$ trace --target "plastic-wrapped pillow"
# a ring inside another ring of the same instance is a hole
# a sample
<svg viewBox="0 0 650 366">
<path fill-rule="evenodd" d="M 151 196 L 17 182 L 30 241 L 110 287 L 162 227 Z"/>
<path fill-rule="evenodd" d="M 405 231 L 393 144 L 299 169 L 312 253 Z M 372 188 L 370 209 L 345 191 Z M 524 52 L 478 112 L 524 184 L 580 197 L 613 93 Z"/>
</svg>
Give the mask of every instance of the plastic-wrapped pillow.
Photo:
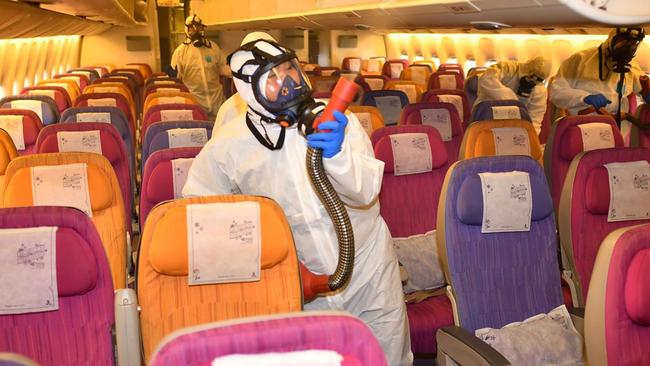
<svg viewBox="0 0 650 366">
<path fill-rule="evenodd" d="M 445 285 L 444 275 L 441 268 L 437 248 L 435 230 L 422 234 L 416 235 L 405 238 L 393 238 L 393 244 L 399 261 L 405 268 L 408 274 L 408 278 L 403 288 L 405 293 L 411 293 L 416 291 L 433 289 L 441 287 Z"/>
<path fill-rule="evenodd" d="M 561 305 L 547 314 L 538 314 L 523 321 L 509 324 L 500 329 L 484 328 L 476 330 L 475 335 L 501 353 L 513 366 L 520 365 L 526 365 L 549 366 L 554 365 L 571 366 L 584 365 L 582 340 L 580 335 L 574 327 L 569 314 L 565 306 Z"/>
</svg>

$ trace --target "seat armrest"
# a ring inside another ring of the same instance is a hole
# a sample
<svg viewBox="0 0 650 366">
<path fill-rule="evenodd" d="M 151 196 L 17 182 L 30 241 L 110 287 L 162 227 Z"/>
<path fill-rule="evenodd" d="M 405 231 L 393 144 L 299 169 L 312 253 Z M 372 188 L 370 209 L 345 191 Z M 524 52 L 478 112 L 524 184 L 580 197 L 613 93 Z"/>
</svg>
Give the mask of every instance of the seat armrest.
<svg viewBox="0 0 650 366">
<path fill-rule="evenodd" d="M 117 351 L 117 365 L 141 365 L 141 349 L 139 319 L 139 310 L 135 290 L 127 288 L 125 289 L 119 289 L 115 291 L 115 332 Z"/>
<path fill-rule="evenodd" d="M 571 317 L 572 323 L 573 321 L 574 326 L 580 335 L 584 338 L 584 326 L 585 308 L 573 308 L 569 310 L 568 310 Z"/>
<path fill-rule="evenodd" d="M 464 365 L 491 366 L 505 366 L 511 364 L 506 358 L 493 348 L 466 330 L 457 326 L 450 326 L 441 328 L 437 332 L 436 337 L 438 345 L 438 351 L 437 360 L 439 366 Z"/>
</svg>

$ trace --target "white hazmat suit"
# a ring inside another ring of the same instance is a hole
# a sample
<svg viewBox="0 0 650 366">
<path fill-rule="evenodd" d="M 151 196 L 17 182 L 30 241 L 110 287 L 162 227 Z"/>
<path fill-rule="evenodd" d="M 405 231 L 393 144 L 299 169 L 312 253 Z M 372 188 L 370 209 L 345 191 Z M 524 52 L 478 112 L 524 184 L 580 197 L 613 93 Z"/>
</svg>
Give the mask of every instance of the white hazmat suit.
<svg viewBox="0 0 650 366">
<path fill-rule="evenodd" d="M 172 56 L 171 63 L 171 67 L 177 69 L 177 77 L 183 81 L 190 91 L 197 99 L 199 103 L 208 113 L 212 117 L 216 116 L 218 110 L 222 103 L 224 98 L 222 85 L 220 80 L 220 76 L 227 73 L 228 68 L 221 50 L 215 43 L 205 40 L 212 46 L 208 47 L 197 47 L 191 44 L 183 43 L 177 47 Z"/>
<path fill-rule="evenodd" d="M 520 79 L 525 76 L 535 75 L 541 79 L 547 79 L 550 72 L 550 63 L 541 57 L 537 57 L 523 63 L 515 61 L 503 61 L 493 65 L 479 77 L 478 82 L 477 98 L 474 105 L 477 106 L 480 102 L 488 100 L 518 100 L 523 103 L 526 107 L 530 116 L 537 134 L 541 131 L 541 124 L 546 110 L 547 94 L 546 88 L 541 82 L 533 87 L 529 97 L 521 97 L 516 93 L 520 85 Z"/>
<path fill-rule="evenodd" d="M 617 114 L 618 100 L 617 86 L 620 75 L 612 70 L 614 62 L 606 55 L 617 29 L 613 29 L 609 35 L 608 39 L 600 46 L 583 50 L 571 56 L 562 63 L 554 80 L 551 84 L 550 99 L 557 107 L 567 109 L 571 115 L 576 115 L 580 111 L 590 107 L 583 99 L 588 96 L 594 94 L 601 94 L 612 102 L 605 107 L 610 114 Z M 626 112 L 630 109 L 627 97 L 630 93 L 639 94 L 641 90 L 639 79 L 643 72 L 635 61 L 630 61 L 631 69 L 625 76 L 621 111 Z M 602 66 L 604 81 L 599 80 L 599 59 L 603 62 Z M 599 48 L 602 48 L 601 57 L 599 57 Z"/>
<path fill-rule="evenodd" d="M 381 186 L 384 163 L 374 158 L 370 140 L 354 114 L 347 114 L 349 119 L 340 153 L 323 161 L 328 178 L 345 204 L 352 224 L 356 247 L 353 273 L 348 285 L 334 295 L 318 298 L 305 306 L 308 310 L 319 309 L 344 310 L 360 318 L 368 324 L 383 347 L 390 366 L 412 365 L 409 332 L 397 260 L 387 226 L 379 213 L 378 196 Z M 305 162 L 307 142 L 295 127 L 287 128 L 283 148 L 271 151 L 258 142 L 246 125 L 245 116 L 240 114 L 232 121 L 227 121 L 214 131 L 212 138 L 195 159 L 189 172 L 183 195 L 190 196 L 225 194 L 244 194 L 265 196 L 276 200 L 284 210 L 292 230 L 299 258 L 311 272 L 321 274 L 333 274 L 338 260 L 338 244 L 332 222 L 311 185 Z M 275 123 L 264 123 L 254 110 L 269 117 L 274 116 L 256 101 L 250 84 L 236 78 L 234 82 L 241 97 L 248 105 L 249 115 L 255 127 L 263 134 L 262 122 L 271 141 L 277 141 L 282 127 Z M 252 52 L 239 50 L 231 59 L 231 69 L 251 76 L 258 65 L 241 66 L 253 58 Z M 270 48 L 263 51 L 272 52 L 278 49 Z"/>
</svg>

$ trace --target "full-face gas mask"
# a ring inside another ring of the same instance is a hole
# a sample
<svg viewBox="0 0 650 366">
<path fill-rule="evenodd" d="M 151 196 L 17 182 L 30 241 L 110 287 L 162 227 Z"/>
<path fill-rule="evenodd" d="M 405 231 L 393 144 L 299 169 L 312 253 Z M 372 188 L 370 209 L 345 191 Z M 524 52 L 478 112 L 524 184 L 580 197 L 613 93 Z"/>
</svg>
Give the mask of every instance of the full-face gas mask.
<svg viewBox="0 0 650 366">
<path fill-rule="evenodd" d="M 630 71 L 630 61 L 634 58 L 637 49 L 640 43 L 645 37 L 644 28 L 617 28 L 616 33 L 609 44 L 608 55 L 614 63 L 614 71 L 618 73 Z"/>
<path fill-rule="evenodd" d="M 247 113 L 247 123 L 251 131 L 260 142 L 269 149 L 274 150 L 281 148 L 285 133 L 284 129 L 297 125 L 304 134 L 311 133 L 311 124 L 324 107 L 323 103 L 316 102 L 311 96 L 312 90 L 308 77 L 304 74 L 294 51 L 269 40 L 257 40 L 243 45 L 227 58 L 231 66 L 233 76 L 249 85 L 257 105 L 249 102 L 249 110 L 258 115 L 263 122 L 279 124 L 283 129 L 277 142 L 273 144 L 266 136 L 262 137 L 257 128 L 251 127 L 252 123 Z M 233 67 L 232 59 L 235 54 L 242 52 L 250 52 L 251 57 L 236 70 Z M 249 66 L 256 67 L 252 74 L 244 71 Z M 256 106 L 263 110 L 255 110 Z"/>
<path fill-rule="evenodd" d="M 540 56 L 539 56 L 525 62 L 525 63 L 520 64 L 520 71 L 519 69 L 520 78 L 517 93 L 518 96 L 525 98 L 529 98 L 535 86 L 544 82 L 544 80 L 550 75 L 550 64 L 547 60 Z"/>
<path fill-rule="evenodd" d="M 186 44 L 191 44 L 196 47 L 211 47 L 211 43 L 206 39 L 204 31 L 205 27 L 200 18 L 196 15 L 191 15 L 186 18 L 185 23 L 185 28 L 186 40 L 183 42 Z"/>
</svg>

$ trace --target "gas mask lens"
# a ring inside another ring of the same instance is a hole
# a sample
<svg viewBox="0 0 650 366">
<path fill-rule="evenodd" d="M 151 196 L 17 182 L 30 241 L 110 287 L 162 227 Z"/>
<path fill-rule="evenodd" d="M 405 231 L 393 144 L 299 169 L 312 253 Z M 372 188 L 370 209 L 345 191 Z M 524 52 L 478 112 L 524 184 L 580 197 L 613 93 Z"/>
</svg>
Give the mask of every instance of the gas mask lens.
<svg viewBox="0 0 650 366">
<path fill-rule="evenodd" d="M 311 94 L 311 87 L 307 77 L 302 71 L 296 59 L 292 59 L 283 62 L 274 67 L 260 77 L 258 84 L 258 95 L 262 96 L 262 100 L 264 107 L 271 111 L 281 111 L 292 105 L 303 96 Z"/>
</svg>

